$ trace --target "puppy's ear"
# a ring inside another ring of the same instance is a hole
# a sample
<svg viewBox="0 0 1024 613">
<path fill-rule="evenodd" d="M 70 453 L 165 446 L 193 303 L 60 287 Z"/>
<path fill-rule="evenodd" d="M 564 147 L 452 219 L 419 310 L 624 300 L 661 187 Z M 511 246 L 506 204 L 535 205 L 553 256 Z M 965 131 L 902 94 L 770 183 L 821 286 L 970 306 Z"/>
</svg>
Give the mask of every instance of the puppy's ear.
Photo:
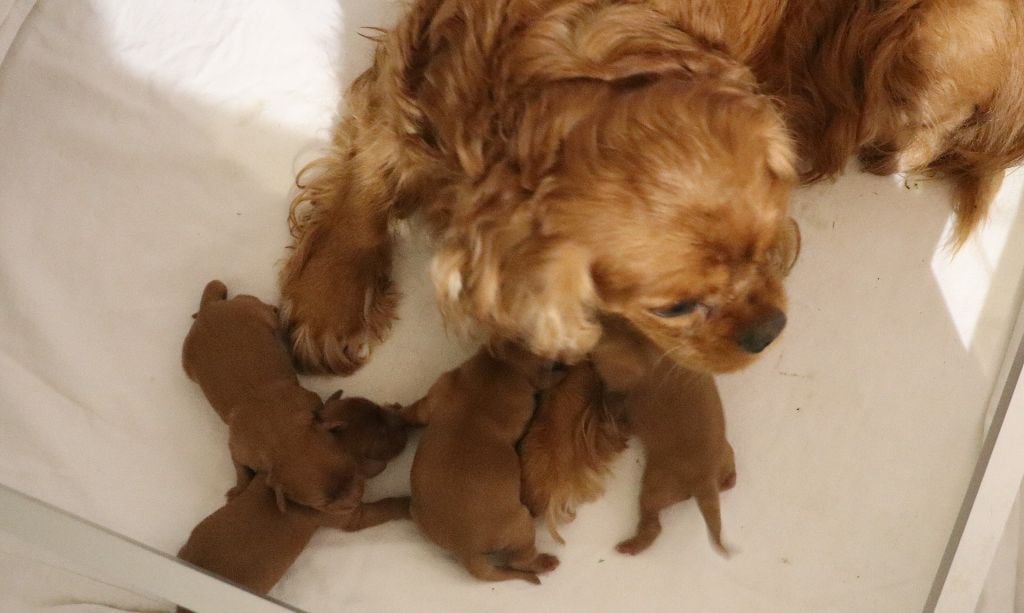
<svg viewBox="0 0 1024 613">
<path fill-rule="evenodd" d="M 567 240 L 543 238 L 531 227 L 517 237 L 514 229 L 495 224 L 487 228 L 479 228 L 468 244 L 450 240 L 434 259 L 432 274 L 442 308 L 448 320 L 462 325 L 462 331 L 466 332 L 470 322 L 479 322 L 492 334 L 502 338 L 516 339 L 534 354 L 556 360 L 574 361 L 587 353 L 599 340 L 600 327 L 594 315 L 597 296 L 590 270 L 591 258 L 588 250 Z"/>
<path fill-rule="evenodd" d="M 349 426 L 349 422 L 342 418 L 338 417 L 324 416 L 318 413 L 318 425 L 325 430 L 334 433 L 338 433 Z"/>
<path fill-rule="evenodd" d="M 279 311 L 276 307 L 260 302 L 257 307 L 257 312 L 261 320 L 271 328 L 275 330 L 280 327 Z"/>
<path fill-rule="evenodd" d="M 326 401 L 327 402 L 335 401 L 339 399 L 343 396 L 343 390 L 339 389 L 329 396 Z"/>
</svg>

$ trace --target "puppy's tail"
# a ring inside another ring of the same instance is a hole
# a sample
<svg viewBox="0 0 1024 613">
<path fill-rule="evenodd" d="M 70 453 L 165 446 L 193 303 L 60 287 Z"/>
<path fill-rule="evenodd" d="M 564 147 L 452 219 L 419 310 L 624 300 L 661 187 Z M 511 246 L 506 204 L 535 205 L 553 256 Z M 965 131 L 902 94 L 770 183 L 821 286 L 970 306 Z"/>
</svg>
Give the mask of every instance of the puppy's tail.
<svg viewBox="0 0 1024 613">
<path fill-rule="evenodd" d="M 487 581 L 523 580 L 536 585 L 541 583 L 536 573 L 503 567 L 495 567 L 484 554 L 474 554 L 463 557 L 463 563 L 469 572 L 476 578 Z"/>
<path fill-rule="evenodd" d="M 209 303 L 226 299 L 227 295 L 227 289 L 224 283 L 218 280 L 213 280 L 206 285 L 203 291 L 200 302 L 200 309 L 204 308 Z"/>
<path fill-rule="evenodd" d="M 713 484 L 696 496 L 698 506 L 707 526 L 708 532 L 715 549 L 724 557 L 729 558 L 732 552 L 723 544 L 721 534 L 722 528 L 720 508 L 720 503 L 717 484 Z"/>
</svg>

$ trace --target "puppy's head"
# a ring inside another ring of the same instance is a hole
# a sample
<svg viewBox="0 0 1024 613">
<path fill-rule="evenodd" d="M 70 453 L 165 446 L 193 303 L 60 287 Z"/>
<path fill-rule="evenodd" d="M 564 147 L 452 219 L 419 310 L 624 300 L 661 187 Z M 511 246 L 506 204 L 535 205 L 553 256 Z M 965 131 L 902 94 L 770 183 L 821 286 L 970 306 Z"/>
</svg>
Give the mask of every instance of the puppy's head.
<svg viewBox="0 0 1024 613">
<path fill-rule="evenodd" d="M 520 338 L 532 352 L 555 360 L 574 361 L 593 348 L 602 333 L 597 318 L 601 312 L 622 316 L 679 363 L 696 370 L 722 372 L 744 367 L 778 335 L 786 323 L 782 273 L 776 265 L 778 246 L 788 230 L 787 203 L 796 179 L 791 142 L 771 101 L 755 92 L 749 75 L 741 71 L 728 76 L 635 75 L 621 82 L 571 83 L 548 90 L 540 111 L 524 120 L 515 162 L 497 168 L 477 186 L 477 204 L 461 218 L 457 210 L 433 272 L 443 306 L 509 338 Z"/>
<path fill-rule="evenodd" d="M 534 389 L 539 391 L 548 389 L 556 385 L 564 379 L 569 370 L 569 366 L 565 363 L 539 356 L 533 353 L 518 343 L 505 340 L 492 339 L 487 348 L 491 355 L 503 362 L 506 366 L 525 378 Z"/>
<path fill-rule="evenodd" d="M 291 399 L 285 398 L 279 404 L 286 408 L 274 419 L 238 418 L 245 411 L 237 410 L 229 420 L 229 445 L 233 459 L 255 471 L 266 473 L 268 485 L 274 489 L 281 509 L 285 510 L 285 499 L 315 509 L 331 512 L 340 512 L 355 507 L 361 500 L 364 477 L 358 457 L 338 442 L 336 430 L 343 425 L 323 421 L 318 414 L 322 404 L 318 395 L 310 392 Z"/>
<path fill-rule="evenodd" d="M 397 410 L 386 410 L 372 401 L 358 397 L 343 397 L 340 389 L 326 401 L 322 410 L 318 411 L 318 419 L 322 427 L 330 430 L 341 447 L 354 455 L 357 460 L 357 469 L 361 476 L 371 477 L 381 472 L 387 463 L 402 452 L 406 445 L 408 437 L 408 426 L 400 416 Z"/>
</svg>

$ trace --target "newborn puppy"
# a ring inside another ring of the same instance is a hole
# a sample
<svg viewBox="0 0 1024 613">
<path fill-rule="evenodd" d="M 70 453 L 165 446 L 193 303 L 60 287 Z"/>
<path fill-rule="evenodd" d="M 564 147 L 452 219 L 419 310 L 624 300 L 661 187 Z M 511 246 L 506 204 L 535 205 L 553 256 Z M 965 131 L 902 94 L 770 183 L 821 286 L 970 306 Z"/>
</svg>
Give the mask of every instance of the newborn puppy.
<svg viewBox="0 0 1024 613">
<path fill-rule="evenodd" d="M 396 405 L 388 405 L 385 410 L 372 401 L 358 397 L 341 398 L 343 391 L 339 390 L 329 397 L 320 413 L 322 423 L 332 431 L 341 447 L 356 455 L 359 474 L 369 477 L 375 476 L 384 470 L 388 461 L 399 455 L 406 446 L 408 435 L 408 426 L 405 421 L 397 412 L 400 407 Z"/>
<path fill-rule="evenodd" d="M 286 501 L 283 513 L 279 508 L 275 491 L 267 484 L 265 475 L 255 476 L 239 494 L 196 526 L 178 555 L 182 559 L 219 575 L 258 593 L 266 593 L 276 584 L 302 551 L 317 528 L 323 526 L 352 531 L 374 526 L 395 519 L 408 518 L 408 506 L 406 498 L 390 498 L 371 503 L 359 504 L 347 513 L 328 514 Z M 403 450 L 407 437 L 407 428 L 396 415 L 383 413 L 373 402 L 360 398 L 340 399 L 337 393 L 329 399 L 325 408 L 325 419 L 346 424 L 335 444 L 351 453 L 362 462 L 371 462 L 380 469 Z"/>
<path fill-rule="evenodd" d="M 257 593 L 265 594 L 276 584 L 301 553 L 318 527 L 323 526 L 353 531 L 408 517 L 408 505 L 403 498 L 390 498 L 358 506 L 352 512 L 341 514 L 328 514 L 288 502 L 284 513 L 278 508 L 274 490 L 268 486 L 264 474 L 253 478 L 243 491 L 197 525 L 178 555 L 182 559 L 232 581 Z"/>
<path fill-rule="evenodd" d="M 596 499 L 604 492 L 603 478 L 608 471 L 608 463 L 626 447 L 627 434 L 616 414 L 607 409 L 604 399 L 604 388 L 591 362 L 583 362 L 572 367 L 562 382 L 541 394 L 536 412 L 527 432 L 518 445 L 522 470 L 522 500 L 534 517 L 543 517 L 549 532 L 560 543 L 565 543 L 557 529 L 558 525 L 574 520 L 577 506 Z"/>
<path fill-rule="evenodd" d="M 455 554 L 473 576 L 488 581 L 520 579 L 539 584 L 537 574 L 553 570 L 558 564 L 557 557 L 536 552 L 534 521 L 520 498 L 520 463 L 515 447 L 533 414 L 536 392 L 549 386 L 562 374 L 540 359 L 519 348 L 507 344 L 495 350 L 485 347 L 460 367 L 441 376 L 425 397 L 402 411 L 409 423 L 426 424 L 411 470 L 411 515 L 421 530 L 431 541 Z M 507 558 L 497 567 L 488 557 L 497 553 Z"/>
<path fill-rule="evenodd" d="M 219 281 L 212 281 L 204 288 L 199 311 L 184 343 L 182 355 L 183 367 L 188 376 L 199 384 L 210 403 L 229 427 L 229 445 L 237 476 L 237 484 L 228 496 L 242 492 L 254 472 L 265 472 L 267 485 L 276 491 L 279 507 L 285 510 L 284 497 L 304 505 L 331 512 L 351 509 L 361 498 L 361 479 L 353 456 L 335 443 L 331 429 L 340 426 L 326 424 L 318 413 L 323 405 L 318 395 L 301 387 L 293 368 L 290 356 L 279 336 L 277 310 L 251 296 L 238 296 L 228 301 L 226 287 Z"/>
<path fill-rule="evenodd" d="M 620 405 L 632 430 L 642 442 L 647 456 L 640 497 L 640 519 L 635 536 L 618 544 L 617 551 L 634 555 L 648 548 L 661 531 L 660 510 L 695 496 L 714 544 L 721 553 L 727 553 L 722 541 L 718 491 L 733 487 L 736 479 L 733 450 L 726 440 L 723 409 L 713 378 L 708 374 L 685 370 L 662 356 L 661 352 L 623 322 L 611 321 L 605 328 L 610 338 L 604 340 L 594 358 L 603 377 L 612 382 L 609 402 Z"/>
</svg>

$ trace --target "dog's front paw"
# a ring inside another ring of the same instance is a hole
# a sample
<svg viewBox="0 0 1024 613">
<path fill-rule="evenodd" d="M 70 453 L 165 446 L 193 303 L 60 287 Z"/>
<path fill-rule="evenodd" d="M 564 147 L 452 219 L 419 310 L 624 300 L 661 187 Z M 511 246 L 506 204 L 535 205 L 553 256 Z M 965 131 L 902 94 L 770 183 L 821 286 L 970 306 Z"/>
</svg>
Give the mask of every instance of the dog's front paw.
<svg viewBox="0 0 1024 613">
<path fill-rule="evenodd" d="M 314 259 L 299 277 L 288 281 L 283 285 L 281 314 L 283 322 L 290 335 L 293 355 L 300 368 L 310 372 L 342 374 L 351 374 L 367 361 L 374 346 L 385 338 L 395 317 L 398 299 L 389 275 L 390 262 L 371 262 L 367 267 L 317 267 Z"/>
<path fill-rule="evenodd" d="M 535 559 L 532 566 L 535 573 L 545 573 L 553 571 L 559 566 L 560 562 L 556 556 L 549 554 L 539 554 Z"/>
</svg>

